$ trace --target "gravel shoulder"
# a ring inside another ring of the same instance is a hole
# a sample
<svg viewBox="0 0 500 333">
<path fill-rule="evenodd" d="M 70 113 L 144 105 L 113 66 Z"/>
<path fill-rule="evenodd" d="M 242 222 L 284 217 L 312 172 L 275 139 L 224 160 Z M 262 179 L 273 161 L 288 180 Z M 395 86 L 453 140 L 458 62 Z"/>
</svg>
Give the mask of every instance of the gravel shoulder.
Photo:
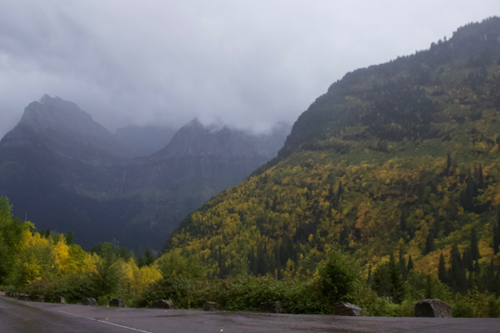
<svg viewBox="0 0 500 333">
<path fill-rule="evenodd" d="M 324 315 L 306 315 L 270 314 L 251 312 L 208 312 L 188 310 L 171 310 L 97 307 L 30 302 L 0 296 L 0 332 L 119 332 L 166 332 L 170 333 L 185 332 L 286 332 L 448 332 L 452 333 L 469 332 L 500 332 L 500 319 L 428 318 L 347 317 Z"/>
</svg>

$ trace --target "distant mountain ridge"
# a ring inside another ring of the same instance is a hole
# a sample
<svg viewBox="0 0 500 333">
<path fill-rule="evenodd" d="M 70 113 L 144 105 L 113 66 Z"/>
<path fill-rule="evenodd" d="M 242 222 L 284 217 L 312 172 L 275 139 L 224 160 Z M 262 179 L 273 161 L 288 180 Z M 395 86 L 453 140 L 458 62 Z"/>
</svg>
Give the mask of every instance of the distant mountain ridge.
<svg viewBox="0 0 500 333">
<path fill-rule="evenodd" d="M 73 103 L 45 95 L 40 101 L 31 103 L 27 108 L 19 124 L 0 140 L 0 195 L 9 197 L 17 216 L 27 216 L 36 223 L 38 228 L 56 230 L 63 232 L 74 231 L 79 242 L 86 247 L 98 242 L 116 239 L 123 245 L 139 250 L 148 246 L 158 250 L 169 234 L 186 215 L 214 195 L 242 181 L 256 168 L 274 156 L 286 137 L 282 134 L 279 146 L 268 136 L 259 137 L 225 127 L 220 129 L 206 128 L 196 120 L 181 128 L 167 145 L 152 155 L 134 158 L 134 149 L 121 145 L 129 139 L 119 138 L 94 121 L 91 116 Z"/>
</svg>

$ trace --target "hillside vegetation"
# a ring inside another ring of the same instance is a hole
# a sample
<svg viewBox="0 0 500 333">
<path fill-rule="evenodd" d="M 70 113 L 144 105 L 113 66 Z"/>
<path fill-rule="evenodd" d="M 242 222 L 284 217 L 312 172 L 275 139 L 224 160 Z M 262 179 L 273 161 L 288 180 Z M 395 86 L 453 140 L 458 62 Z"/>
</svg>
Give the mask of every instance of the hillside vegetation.
<svg viewBox="0 0 500 333">
<path fill-rule="evenodd" d="M 133 254 L 117 244 L 103 243 L 94 246 L 89 254 L 73 243 L 73 234 L 64 235 L 36 229 L 33 224 L 15 219 L 8 198 L 0 197 L 0 288 L 42 295 L 50 302 L 63 295 L 72 304 L 84 297 L 95 297 L 100 305 L 108 305 L 110 298 L 121 297 L 127 306 L 150 307 L 158 300 L 173 300 L 178 308 L 199 308 L 207 301 L 218 302 L 221 310 L 258 310 L 261 302 L 281 302 L 283 312 L 331 314 L 333 305 L 342 300 L 362 306 L 364 315 L 413 317 L 415 304 L 421 299 L 438 298 L 451 304 L 454 317 L 500 317 L 500 60 L 500 18 L 491 18 L 459 29 L 449 41 L 440 41 L 429 50 L 382 65 L 356 71 L 333 85 L 299 118 L 279 155 L 256 171 L 241 184 L 219 194 L 185 219 L 166 243 L 161 256 L 156 261 L 150 251 L 136 260 Z"/>
<path fill-rule="evenodd" d="M 362 268 L 364 277 L 380 295 L 400 301 L 398 282 L 389 278 L 391 265 L 396 265 L 402 281 L 412 271 L 425 273 L 447 284 L 453 291 L 464 293 L 475 288 L 499 293 L 500 190 L 500 17 L 492 18 L 459 28 L 450 39 L 433 43 L 430 49 L 380 65 L 354 71 L 335 83 L 300 116 L 278 157 L 267 163 L 241 184 L 216 196 L 184 220 L 166 243 L 163 251 L 199 259 L 207 265 L 209 276 L 221 278 L 242 273 L 257 275 L 273 274 L 278 279 L 296 277 L 306 279 L 313 276 L 318 264 L 325 258 L 325 249 L 338 242 Z"/>
</svg>

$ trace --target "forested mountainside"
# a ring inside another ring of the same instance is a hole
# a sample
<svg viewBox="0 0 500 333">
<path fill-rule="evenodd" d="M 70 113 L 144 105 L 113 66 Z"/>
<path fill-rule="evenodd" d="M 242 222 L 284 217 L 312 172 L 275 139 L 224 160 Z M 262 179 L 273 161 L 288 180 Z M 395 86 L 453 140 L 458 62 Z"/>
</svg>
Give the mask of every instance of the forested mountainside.
<svg viewBox="0 0 500 333">
<path fill-rule="evenodd" d="M 230 128 L 207 129 L 197 121 L 193 121 L 179 130 L 169 144 L 153 155 L 132 159 L 134 150 L 122 145 L 109 131 L 94 121 L 91 116 L 73 103 L 45 95 L 40 101 L 31 103 L 27 108 L 19 124 L 0 140 L 0 195 L 9 197 L 15 215 L 22 219 L 36 220 L 38 228 L 67 233 L 71 230 L 77 235 L 76 241 L 87 249 L 100 242 L 117 240 L 122 245 L 141 252 L 148 246 L 159 251 L 165 240 L 184 217 L 219 192 L 241 182 L 254 170 L 276 155 L 288 134 L 275 131 L 268 135 L 253 135 Z"/>
<path fill-rule="evenodd" d="M 477 283 L 476 279 L 484 278 L 489 287 L 498 277 L 500 230 L 500 18 L 494 17 L 458 29 L 450 39 L 432 43 L 430 49 L 380 65 L 354 71 L 335 83 L 299 117 L 277 158 L 272 160 L 239 185 L 221 193 L 185 219 L 166 243 L 164 251 L 202 259 L 209 267 L 211 275 L 220 277 L 247 271 L 255 275 L 271 273 L 277 276 L 310 276 L 324 256 L 324 249 L 336 241 L 357 260 L 369 281 L 394 256 L 403 273 L 411 268 L 437 276 L 457 291 L 463 291 Z"/>
</svg>

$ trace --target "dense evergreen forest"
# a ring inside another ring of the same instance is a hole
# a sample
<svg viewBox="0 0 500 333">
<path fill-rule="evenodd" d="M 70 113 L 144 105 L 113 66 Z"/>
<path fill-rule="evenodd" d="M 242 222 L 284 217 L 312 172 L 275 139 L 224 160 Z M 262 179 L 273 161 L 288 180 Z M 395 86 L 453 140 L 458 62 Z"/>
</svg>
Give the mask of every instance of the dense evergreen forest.
<svg viewBox="0 0 500 333">
<path fill-rule="evenodd" d="M 38 231 L 30 222 L 22 222 L 12 217 L 7 199 L 3 199 L 0 219 L 0 283 L 10 288 L 54 297 L 62 295 L 75 302 L 81 297 L 95 296 L 103 306 L 113 297 L 120 296 L 131 306 L 148 306 L 157 299 L 172 299 L 182 308 L 197 308 L 207 301 L 217 301 L 224 310 L 257 310 L 261 301 L 281 301 L 284 311 L 291 313 L 331 313 L 331 304 L 341 300 L 355 303 L 362 307 L 367 315 L 412 316 L 415 303 L 424 298 L 438 298 L 452 304 L 454 316 L 500 317 L 500 97 L 500 18 L 495 17 L 459 28 L 452 38 L 433 43 L 430 49 L 380 65 L 354 71 L 335 83 L 300 116 L 279 155 L 256 171 L 241 184 L 219 194 L 186 218 L 167 241 L 160 257 L 156 260 L 149 254 L 137 261 L 131 253 L 115 244 L 103 243 L 87 253 L 71 242 L 71 236 Z"/>
</svg>

